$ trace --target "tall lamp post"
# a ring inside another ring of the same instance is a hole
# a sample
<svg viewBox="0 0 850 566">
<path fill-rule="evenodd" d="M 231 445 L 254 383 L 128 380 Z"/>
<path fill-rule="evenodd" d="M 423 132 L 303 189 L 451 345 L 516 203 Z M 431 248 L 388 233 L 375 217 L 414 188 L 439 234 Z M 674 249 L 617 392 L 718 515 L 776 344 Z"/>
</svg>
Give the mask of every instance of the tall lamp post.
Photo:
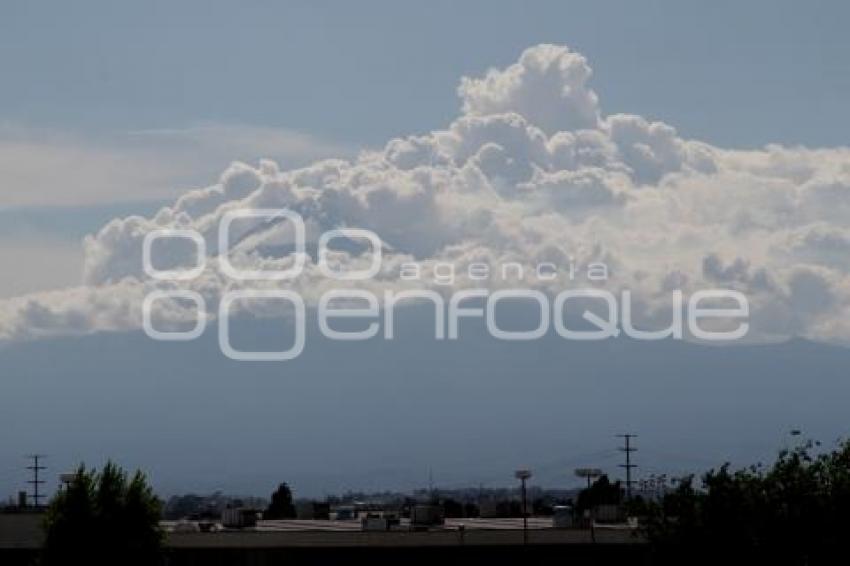
<svg viewBox="0 0 850 566">
<path fill-rule="evenodd" d="M 599 477 L 603 474 L 602 470 L 597 468 L 576 468 L 575 471 L 575 475 L 581 478 L 586 478 L 587 485 L 587 489 L 591 489 L 592 481 Z"/>
<path fill-rule="evenodd" d="M 527 501 L 526 480 L 532 476 L 531 471 L 526 469 L 522 469 L 515 472 L 515 477 L 521 481 L 522 510 L 523 522 L 523 544 L 528 545 L 528 524 L 527 520 L 528 516 L 527 509 Z"/>
</svg>

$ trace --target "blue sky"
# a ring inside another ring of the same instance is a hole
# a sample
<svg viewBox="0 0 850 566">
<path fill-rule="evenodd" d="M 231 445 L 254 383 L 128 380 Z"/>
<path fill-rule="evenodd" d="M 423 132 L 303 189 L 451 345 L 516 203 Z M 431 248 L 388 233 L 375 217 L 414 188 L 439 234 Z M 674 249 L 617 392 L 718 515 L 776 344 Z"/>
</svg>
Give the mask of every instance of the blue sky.
<svg viewBox="0 0 850 566">
<path fill-rule="evenodd" d="M 458 101 L 454 93 L 458 77 L 509 63 L 527 46 L 545 42 L 567 45 L 589 57 L 595 71 L 593 83 L 608 112 L 633 112 L 676 125 L 682 134 L 726 146 L 757 146 L 770 142 L 819 146 L 845 143 L 850 123 L 845 105 L 850 95 L 848 8 L 845 2 L 535 2 L 530 4 L 515 2 L 150 2 L 134 5 L 104 1 L 75 3 L 5 2 L 0 13 L 0 63 L 4 76 L 0 98 L 1 120 L 33 127 L 89 132 L 175 128 L 208 121 L 290 128 L 354 145 L 379 145 L 391 137 L 443 127 L 457 114 Z"/>
</svg>

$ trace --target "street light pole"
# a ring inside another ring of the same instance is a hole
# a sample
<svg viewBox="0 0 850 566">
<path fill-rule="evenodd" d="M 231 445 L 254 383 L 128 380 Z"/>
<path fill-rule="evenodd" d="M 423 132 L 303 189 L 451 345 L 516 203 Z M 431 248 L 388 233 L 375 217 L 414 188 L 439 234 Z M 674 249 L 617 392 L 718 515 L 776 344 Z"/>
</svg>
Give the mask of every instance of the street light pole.
<svg viewBox="0 0 850 566">
<path fill-rule="evenodd" d="M 575 475 L 582 478 L 586 478 L 587 485 L 587 489 L 591 489 L 592 481 L 599 477 L 603 474 L 602 470 L 598 468 L 576 468 L 575 471 Z"/>
<path fill-rule="evenodd" d="M 530 478 L 532 474 L 529 470 L 523 469 L 515 471 L 515 477 L 521 481 L 522 512 L 523 522 L 523 544 L 528 545 L 528 524 L 527 501 L 526 480 Z"/>
</svg>

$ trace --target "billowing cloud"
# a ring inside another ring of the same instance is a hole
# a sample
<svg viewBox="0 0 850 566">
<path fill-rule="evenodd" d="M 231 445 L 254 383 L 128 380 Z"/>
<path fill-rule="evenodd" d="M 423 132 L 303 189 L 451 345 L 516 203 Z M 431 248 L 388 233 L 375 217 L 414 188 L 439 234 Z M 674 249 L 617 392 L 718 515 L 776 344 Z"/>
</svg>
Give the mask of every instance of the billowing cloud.
<svg viewBox="0 0 850 566">
<path fill-rule="evenodd" d="M 469 275 L 468 266 L 482 263 L 493 267 L 488 287 L 516 286 L 517 274 L 502 278 L 498 267 L 514 262 L 524 267 L 526 285 L 550 292 L 588 284 L 584 269 L 592 262 L 604 262 L 610 269 L 607 288 L 633 291 L 641 319 L 654 324 L 670 312 L 670 289 L 688 292 L 721 286 L 745 292 L 751 303 L 753 336 L 773 339 L 794 336 L 850 344 L 850 148 L 812 149 L 771 145 L 759 150 L 732 150 L 681 138 L 672 126 L 633 115 L 604 115 L 589 82 L 591 70 L 584 57 L 563 47 L 541 45 L 526 50 L 515 65 L 461 81 L 462 114 L 447 128 L 427 135 L 391 140 L 382 151 L 363 152 L 354 160 L 323 160 L 303 168 L 282 170 L 272 161 L 232 164 L 212 186 L 188 192 L 152 217 L 116 218 L 85 242 L 85 287 L 0 303 L 0 336 L 8 338 L 55 333 L 134 328 L 140 326 L 139 299 L 151 289 L 175 286 L 150 280 L 143 271 L 142 244 L 147 233 L 161 228 L 188 228 L 202 234 L 210 258 L 202 276 L 181 285 L 202 293 L 213 311 L 224 291 L 242 286 L 258 287 L 282 284 L 231 281 L 218 270 L 218 228 L 226 212 L 249 208 L 289 208 L 306 218 L 308 247 L 303 275 L 285 286 L 301 291 L 309 301 L 334 285 L 318 272 L 315 244 L 322 231 L 342 227 L 372 229 L 384 243 L 384 264 L 378 277 L 362 285 L 378 289 L 417 286 L 441 291 L 482 284 Z M 255 220 L 234 224 L 233 261 L 253 269 L 291 266 L 292 237 L 284 223 Z M 193 263 L 193 248 L 175 240 L 161 243 L 156 255 L 169 267 Z M 353 244 L 332 256 L 333 264 L 355 269 L 369 263 L 367 250 Z M 413 283 L 400 275 L 404 265 L 416 262 L 424 276 Z M 534 277 L 535 267 L 543 263 L 558 267 L 555 279 Z M 180 305 L 170 305 L 156 316 L 174 322 L 182 317 Z M 449 284 L 438 276 L 450 264 L 456 274 Z"/>
<path fill-rule="evenodd" d="M 597 95 L 586 86 L 592 72 L 585 58 L 563 46 L 541 45 L 523 52 L 518 62 L 503 70 L 492 69 L 482 78 L 463 78 L 458 91 L 463 101 L 463 112 L 470 116 L 487 116 L 509 113 L 519 114 L 548 133 L 595 128 L 599 125 L 600 116 Z"/>
</svg>

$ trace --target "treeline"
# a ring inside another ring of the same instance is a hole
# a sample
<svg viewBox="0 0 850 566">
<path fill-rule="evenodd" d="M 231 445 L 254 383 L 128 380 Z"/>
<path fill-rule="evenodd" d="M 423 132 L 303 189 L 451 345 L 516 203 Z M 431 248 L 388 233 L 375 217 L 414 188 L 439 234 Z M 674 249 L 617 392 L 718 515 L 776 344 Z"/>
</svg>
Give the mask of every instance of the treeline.
<svg viewBox="0 0 850 566">
<path fill-rule="evenodd" d="M 843 442 L 833 451 L 823 451 L 817 442 L 809 442 L 797 448 L 782 452 L 771 466 L 757 465 L 733 471 L 728 464 L 709 471 L 700 478 L 688 477 L 679 481 L 677 486 L 657 502 L 631 501 L 631 512 L 641 517 L 658 563 L 719 564 L 806 564 L 835 563 L 835 557 L 845 553 L 844 544 L 850 535 L 850 442 Z"/>
<path fill-rule="evenodd" d="M 843 544 L 850 533 L 850 442 L 844 442 L 829 452 L 816 443 L 810 442 L 794 449 L 781 452 L 773 464 L 734 470 L 727 464 L 697 477 L 681 478 L 658 499 L 634 498 L 624 502 L 622 486 L 603 477 L 571 501 L 542 495 L 533 499 L 533 514 L 546 515 L 555 503 L 571 502 L 577 515 L 600 505 L 622 505 L 630 516 L 638 516 L 640 528 L 651 545 L 653 564 L 783 564 L 808 565 L 831 563 L 844 552 Z M 129 474 L 110 462 L 100 472 L 82 467 L 51 501 L 45 521 L 46 539 L 41 564 L 157 564 L 162 557 L 163 533 L 158 522 L 163 508 L 142 473 Z M 281 483 L 263 512 L 269 518 L 289 518 L 297 513 L 290 488 Z M 474 503 L 434 494 L 431 503 L 442 505 L 447 517 L 472 517 L 481 512 Z M 497 501 L 499 516 L 521 516 L 521 508 L 515 498 Z"/>
</svg>

